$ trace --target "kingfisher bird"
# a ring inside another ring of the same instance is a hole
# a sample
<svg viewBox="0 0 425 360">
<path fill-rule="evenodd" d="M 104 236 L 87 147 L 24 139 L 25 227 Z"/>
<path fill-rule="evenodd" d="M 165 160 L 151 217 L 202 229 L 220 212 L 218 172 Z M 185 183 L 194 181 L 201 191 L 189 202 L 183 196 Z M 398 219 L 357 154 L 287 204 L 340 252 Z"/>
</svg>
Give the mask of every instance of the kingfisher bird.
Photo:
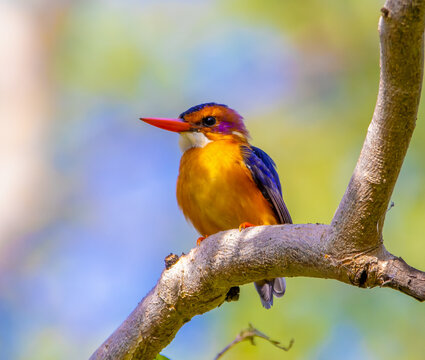
<svg viewBox="0 0 425 360">
<path fill-rule="evenodd" d="M 180 134 L 179 144 L 183 154 L 181 159 L 177 184 L 177 201 L 186 218 L 191 222 L 201 236 L 198 240 L 198 246 L 204 238 L 217 232 L 236 228 L 243 229 L 251 226 L 283 224 L 292 223 L 291 217 L 283 200 L 281 185 L 274 161 L 262 150 L 249 143 L 250 136 L 241 115 L 226 105 L 210 102 L 191 107 L 176 119 L 152 118 L 141 118 L 141 120 L 151 125 Z M 254 283 L 263 305 L 268 310 L 273 304 L 273 295 L 280 298 L 285 293 L 286 283 L 284 278 L 262 280 Z"/>
</svg>

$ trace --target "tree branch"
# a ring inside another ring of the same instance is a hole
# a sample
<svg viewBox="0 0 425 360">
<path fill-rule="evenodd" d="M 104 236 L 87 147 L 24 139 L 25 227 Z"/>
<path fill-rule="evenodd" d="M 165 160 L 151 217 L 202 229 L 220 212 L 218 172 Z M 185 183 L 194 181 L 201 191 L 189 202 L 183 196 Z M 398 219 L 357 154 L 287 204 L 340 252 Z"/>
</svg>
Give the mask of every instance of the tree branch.
<svg viewBox="0 0 425 360">
<path fill-rule="evenodd" d="M 122 324 L 93 355 L 90 359 L 151 359 L 173 339 L 180 327 L 194 316 L 215 308 L 223 303 L 230 288 L 266 278 L 303 276 L 334 279 L 360 287 L 388 287 L 400 291 L 421 301 L 425 301 L 425 273 L 410 267 L 401 259 L 389 253 L 383 245 L 382 230 L 387 208 L 414 129 L 420 96 L 423 71 L 423 37 L 425 18 L 425 0 L 388 0 L 383 8 L 379 27 L 381 47 L 381 73 L 377 103 L 358 162 L 343 198 L 330 225 L 281 225 L 250 228 L 241 232 L 234 230 L 219 233 L 204 240 L 200 246 L 194 249 L 164 270 L 157 284 Z"/>
<path fill-rule="evenodd" d="M 372 121 L 369 127 L 361 153 L 349 184 L 332 222 L 335 229 L 334 252 L 339 253 L 354 253 L 360 249 L 365 249 L 380 244 L 385 214 L 415 126 L 421 91 L 423 72 L 423 48 L 424 14 L 425 10 L 424 1 L 405 1 L 389 0 L 381 10 L 382 14 L 379 24 L 381 51 L 381 71 L 378 97 Z"/>
<path fill-rule="evenodd" d="M 255 338 L 258 337 L 263 339 L 267 341 L 276 347 L 280 349 L 285 351 L 289 351 L 292 347 L 294 341 L 292 338 L 288 346 L 282 346 L 279 341 L 274 340 L 270 339 L 270 337 L 253 327 L 252 324 L 249 324 L 249 328 L 242 330 L 231 343 L 226 346 L 214 359 L 215 360 L 219 359 L 228 351 L 240 342 L 248 340 L 250 341 L 252 345 L 255 345 Z"/>
<path fill-rule="evenodd" d="M 231 230 L 213 235 L 204 240 L 199 247 L 193 249 L 170 268 L 164 270 L 157 284 L 123 323 L 99 349 L 91 359 L 151 359 L 172 340 L 180 327 L 194 316 L 216 308 L 224 302 L 228 291 L 233 286 L 245 284 L 265 278 L 302 276 L 334 279 L 350 284 L 362 287 L 387 286 L 401 291 L 422 301 L 425 300 L 425 273 L 409 267 L 401 260 L 391 255 L 382 247 L 342 259 L 331 256 L 329 250 L 333 239 L 330 225 L 289 225 L 261 226 L 247 229 L 242 232 Z"/>
</svg>

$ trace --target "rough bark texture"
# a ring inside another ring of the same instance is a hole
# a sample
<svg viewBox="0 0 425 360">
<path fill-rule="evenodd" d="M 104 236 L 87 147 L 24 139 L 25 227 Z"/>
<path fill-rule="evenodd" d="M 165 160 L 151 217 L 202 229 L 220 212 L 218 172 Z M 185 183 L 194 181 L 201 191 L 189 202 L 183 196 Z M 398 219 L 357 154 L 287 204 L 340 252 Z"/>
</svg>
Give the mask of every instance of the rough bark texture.
<svg viewBox="0 0 425 360">
<path fill-rule="evenodd" d="M 381 235 L 387 207 L 412 136 L 415 126 L 422 84 L 423 64 L 424 1 L 401 1 L 393 0 L 387 2 L 381 10 L 382 14 L 379 24 L 381 51 L 380 61 L 381 67 L 379 90 L 375 111 L 358 161 L 350 182 L 332 222 L 335 231 L 334 252 L 355 253 L 359 250 L 378 246 L 382 242 Z"/>
<path fill-rule="evenodd" d="M 266 278 L 303 276 L 334 279 L 360 287 L 370 287 L 381 286 L 396 289 L 421 301 L 425 301 L 425 273 L 410 267 L 403 260 L 387 252 L 383 244 L 382 231 L 386 211 L 414 129 L 420 97 L 423 69 L 423 43 L 425 0 L 388 0 L 383 8 L 379 26 L 381 46 L 381 73 L 377 103 L 358 162 L 343 198 L 330 225 L 313 224 L 265 226 L 250 228 L 241 232 L 233 230 L 216 234 L 203 241 L 201 245 L 164 270 L 157 284 L 122 324 L 93 355 L 90 359 L 153 359 L 173 338 L 182 325 L 194 316 L 213 309 L 223 303 L 230 288 Z"/>
</svg>

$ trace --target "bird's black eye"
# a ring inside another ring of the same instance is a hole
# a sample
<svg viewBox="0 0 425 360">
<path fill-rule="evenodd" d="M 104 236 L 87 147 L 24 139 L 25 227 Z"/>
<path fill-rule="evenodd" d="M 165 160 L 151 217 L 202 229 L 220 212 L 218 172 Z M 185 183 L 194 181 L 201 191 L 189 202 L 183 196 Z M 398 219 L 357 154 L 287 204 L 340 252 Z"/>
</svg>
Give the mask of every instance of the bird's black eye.
<svg viewBox="0 0 425 360">
<path fill-rule="evenodd" d="M 210 127 L 216 124 L 216 118 L 211 116 L 209 116 L 202 119 L 202 124 L 205 126 Z"/>
</svg>

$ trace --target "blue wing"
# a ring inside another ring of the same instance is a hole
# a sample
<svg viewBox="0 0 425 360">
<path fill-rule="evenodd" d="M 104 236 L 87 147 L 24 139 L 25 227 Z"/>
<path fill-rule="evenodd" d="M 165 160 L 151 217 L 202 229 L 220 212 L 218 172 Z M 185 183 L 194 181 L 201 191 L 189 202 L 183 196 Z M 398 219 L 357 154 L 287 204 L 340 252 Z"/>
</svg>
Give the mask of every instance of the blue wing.
<svg viewBox="0 0 425 360">
<path fill-rule="evenodd" d="M 257 147 L 244 145 L 241 147 L 243 159 L 247 167 L 250 171 L 257 186 L 265 198 L 270 204 L 281 224 L 282 223 L 292 223 L 291 217 L 282 197 L 282 192 L 279 177 L 276 170 L 274 161 L 263 151 Z"/>
</svg>

